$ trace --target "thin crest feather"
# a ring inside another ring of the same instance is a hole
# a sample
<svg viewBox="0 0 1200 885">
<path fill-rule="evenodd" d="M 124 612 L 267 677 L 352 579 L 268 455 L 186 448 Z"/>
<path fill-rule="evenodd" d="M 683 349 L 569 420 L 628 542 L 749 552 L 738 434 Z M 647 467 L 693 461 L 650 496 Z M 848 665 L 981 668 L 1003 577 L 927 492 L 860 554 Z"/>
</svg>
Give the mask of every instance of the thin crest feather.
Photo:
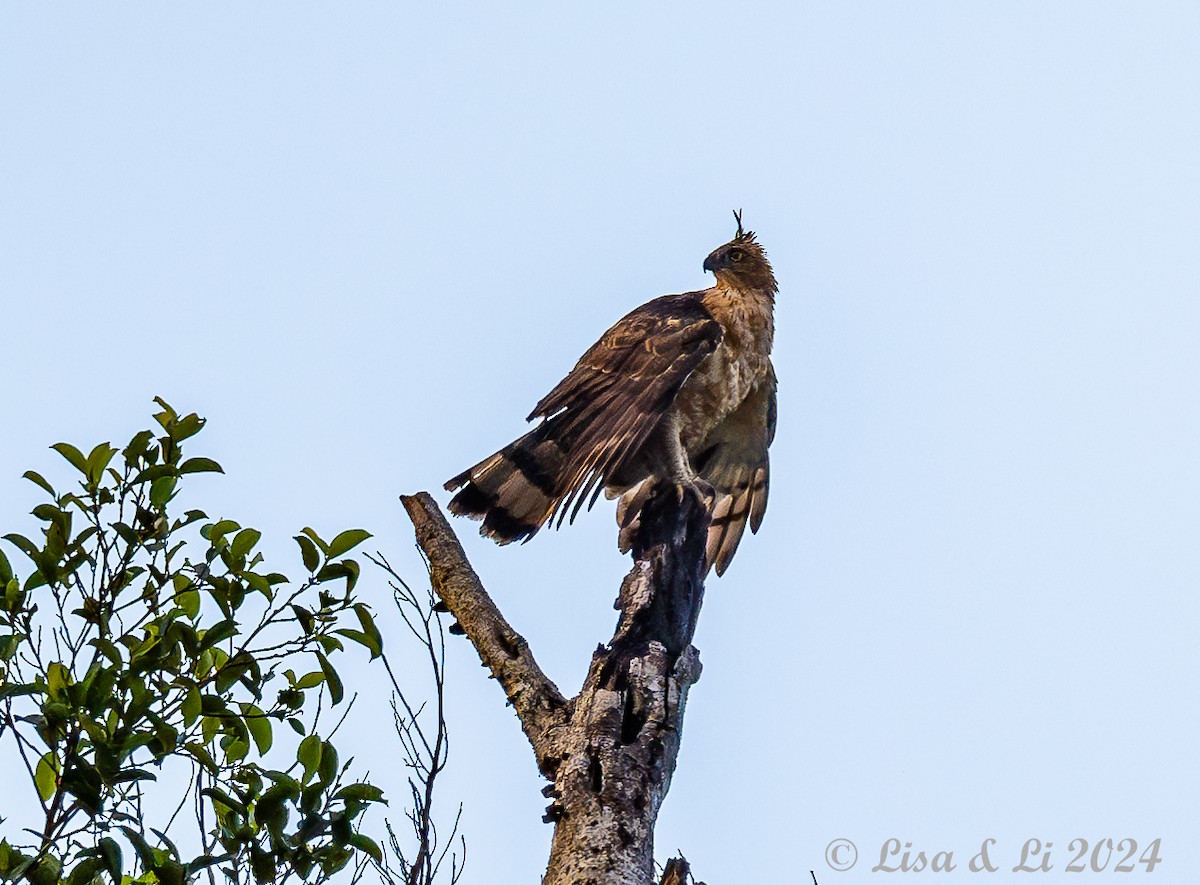
<svg viewBox="0 0 1200 885">
<path fill-rule="evenodd" d="M 737 225 L 737 230 L 733 242 L 752 243 L 756 243 L 756 235 L 754 231 L 744 231 L 742 218 L 743 210 L 738 209 L 733 211 Z"/>
</svg>

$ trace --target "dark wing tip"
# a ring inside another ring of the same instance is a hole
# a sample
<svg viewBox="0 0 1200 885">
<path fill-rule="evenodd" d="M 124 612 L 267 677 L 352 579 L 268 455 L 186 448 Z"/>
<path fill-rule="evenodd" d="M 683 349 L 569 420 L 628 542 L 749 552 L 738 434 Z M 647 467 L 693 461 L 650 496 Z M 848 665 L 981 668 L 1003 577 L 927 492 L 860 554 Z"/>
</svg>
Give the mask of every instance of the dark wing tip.
<svg viewBox="0 0 1200 885">
<path fill-rule="evenodd" d="M 531 525 L 512 516 L 508 511 L 498 507 L 494 507 L 487 512 L 480 530 L 481 534 L 490 537 L 498 543 L 505 544 L 520 540 L 528 540 L 538 531 L 539 525 Z"/>
<path fill-rule="evenodd" d="M 480 519 L 484 517 L 492 506 L 491 500 L 476 486 L 468 482 L 449 503 L 449 510 L 456 515 L 464 515 L 471 518 Z M 450 485 L 457 480 L 452 480 L 447 484 L 447 488 L 452 490 Z"/>
<path fill-rule="evenodd" d="M 452 478 L 444 483 L 443 488 L 447 491 L 455 491 L 464 486 L 470 481 L 470 471 L 468 470 Z"/>
</svg>

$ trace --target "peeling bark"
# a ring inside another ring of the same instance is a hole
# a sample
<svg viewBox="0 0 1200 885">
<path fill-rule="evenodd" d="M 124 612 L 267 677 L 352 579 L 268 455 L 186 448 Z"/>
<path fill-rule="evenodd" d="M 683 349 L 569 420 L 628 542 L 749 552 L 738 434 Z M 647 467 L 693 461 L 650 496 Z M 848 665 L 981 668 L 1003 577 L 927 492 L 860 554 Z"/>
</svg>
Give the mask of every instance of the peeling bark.
<svg viewBox="0 0 1200 885">
<path fill-rule="evenodd" d="M 512 702 L 544 776 L 552 782 L 543 792 L 552 800 L 544 819 L 556 825 L 544 885 L 650 885 L 654 884 L 653 833 L 658 812 L 669 788 L 679 750 L 687 693 L 701 673 L 698 651 L 690 645 L 702 601 L 705 570 L 704 544 L 709 514 L 694 491 L 664 485 L 644 507 L 633 547 L 634 566 L 622 584 L 616 607 L 621 611 L 612 641 L 596 649 L 580 694 L 566 700 L 537 664 L 526 642 L 505 620 L 481 584 L 435 501 L 426 493 L 402 498 L 430 564 L 434 589 Z M 686 862 L 672 861 L 662 881 L 684 881 Z"/>
</svg>

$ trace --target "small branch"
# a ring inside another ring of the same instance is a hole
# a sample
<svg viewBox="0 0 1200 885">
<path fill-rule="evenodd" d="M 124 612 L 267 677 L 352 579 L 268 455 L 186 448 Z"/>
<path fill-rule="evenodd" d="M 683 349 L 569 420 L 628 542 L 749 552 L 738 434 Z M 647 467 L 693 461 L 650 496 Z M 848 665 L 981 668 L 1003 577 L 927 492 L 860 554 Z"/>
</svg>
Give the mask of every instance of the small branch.
<svg viewBox="0 0 1200 885">
<path fill-rule="evenodd" d="M 540 770 L 550 778 L 555 764 L 554 755 L 557 745 L 552 733 L 566 724 L 568 718 L 567 701 L 537 664 L 525 639 L 510 626 L 483 587 L 452 530 L 429 493 L 421 492 L 413 496 L 400 496 L 415 529 L 418 543 L 429 559 L 433 587 L 438 596 L 453 615 L 476 649 L 481 659 L 501 685 L 519 717 L 523 729 L 535 752 Z"/>
<path fill-rule="evenodd" d="M 660 885 L 688 885 L 690 878 L 690 866 L 684 857 L 672 858 L 668 861 L 664 870 Z"/>
</svg>

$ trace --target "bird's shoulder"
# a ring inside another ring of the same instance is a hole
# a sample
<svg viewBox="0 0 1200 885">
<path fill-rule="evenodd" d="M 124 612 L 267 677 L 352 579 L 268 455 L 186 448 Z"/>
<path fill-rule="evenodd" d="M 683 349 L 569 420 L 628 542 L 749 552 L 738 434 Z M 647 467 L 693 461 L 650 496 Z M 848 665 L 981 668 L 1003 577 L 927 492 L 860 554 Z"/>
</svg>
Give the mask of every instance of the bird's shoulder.
<svg viewBox="0 0 1200 885">
<path fill-rule="evenodd" d="M 596 343 L 584 353 L 570 373 L 539 402 L 529 417 L 549 416 L 559 409 L 602 398 L 602 392 L 620 384 L 631 395 L 660 387 L 675 388 L 700 360 L 717 348 L 725 331 L 703 304 L 704 290 L 658 297 L 634 309 L 606 331 Z"/>
<path fill-rule="evenodd" d="M 704 303 L 709 289 L 690 292 L 660 296 L 633 309 L 606 331 L 580 362 L 586 363 L 588 356 L 653 343 L 655 339 L 680 344 L 701 340 L 711 340 L 715 346 L 724 331 Z"/>
</svg>

